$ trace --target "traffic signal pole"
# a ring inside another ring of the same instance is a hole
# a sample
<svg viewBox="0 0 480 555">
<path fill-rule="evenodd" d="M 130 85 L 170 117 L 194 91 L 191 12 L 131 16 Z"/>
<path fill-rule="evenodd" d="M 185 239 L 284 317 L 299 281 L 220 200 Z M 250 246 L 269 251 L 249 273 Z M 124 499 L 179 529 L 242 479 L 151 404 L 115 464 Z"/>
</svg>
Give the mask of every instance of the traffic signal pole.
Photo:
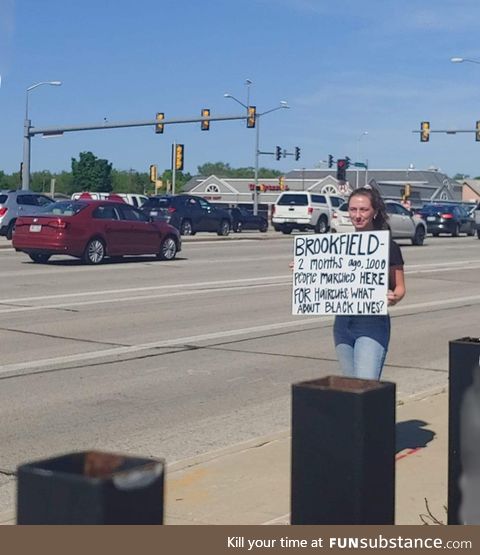
<svg viewBox="0 0 480 555">
<path fill-rule="evenodd" d="M 254 199 L 253 214 L 258 216 L 258 182 L 259 160 L 260 151 L 259 148 L 259 136 L 260 118 L 260 114 L 257 114 L 256 121 L 256 136 L 255 159 L 255 163 L 254 182 L 255 188 L 254 186 L 253 201 Z"/>
<path fill-rule="evenodd" d="M 24 124 L 23 172 L 22 179 L 22 190 L 28 190 L 30 185 L 30 171 L 31 143 L 31 138 L 36 135 L 42 135 L 48 137 L 59 136 L 67 132 L 121 128 L 149 126 L 155 126 L 160 122 L 156 119 L 135 121 L 117 122 L 106 122 L 90 124 L 83 124 L 71 126 L 35 128 L 31 126 L 31 120 L 27 119 Z M 185 118 L 171 119 L 165 119 L 161 121 L 162 125 L 188 123 L 196 123 L 206 121 L 217 121 L 246 120 L 248 117 L 247 113 L 242 115 L 226 116 Z"/>
</svg>

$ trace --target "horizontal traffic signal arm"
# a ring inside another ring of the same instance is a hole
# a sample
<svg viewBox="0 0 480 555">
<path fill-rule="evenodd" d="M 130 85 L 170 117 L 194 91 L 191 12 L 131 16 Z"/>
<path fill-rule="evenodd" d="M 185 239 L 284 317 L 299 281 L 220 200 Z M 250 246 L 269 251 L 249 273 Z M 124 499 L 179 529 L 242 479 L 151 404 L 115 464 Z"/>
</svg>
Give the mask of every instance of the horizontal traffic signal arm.
<svg viewBox="0 0 480 555">
<path fill-rule="evenodd" d="M 154 127 L 160 122 L 153 118 L 148 120 L 109 122 L 105 122 L 90 124 L 83 124 L 71 126 L 55 127 L 30 127 L 27 135 L 32 136 L 42 134 L 51 135 L 77 131 L 135 127 L 150 126 Z M 205 120 L 212 121 L 246 120 L 248 116 L 244 114 L 240 115 L 231 115 L 215 116 L 207 118 L 203 117 L 176 118 L 172 119 L 165 119 L 161 121 L 162 125 L 190 123 L 200 123 Z"/>
</svg>

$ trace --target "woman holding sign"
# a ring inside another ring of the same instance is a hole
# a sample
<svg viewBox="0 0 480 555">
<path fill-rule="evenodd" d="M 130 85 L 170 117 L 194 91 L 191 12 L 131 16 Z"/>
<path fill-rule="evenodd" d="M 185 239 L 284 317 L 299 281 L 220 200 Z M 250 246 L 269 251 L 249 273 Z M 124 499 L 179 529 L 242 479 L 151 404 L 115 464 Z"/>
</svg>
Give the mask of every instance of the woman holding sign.
<svg viewBox="0 0 480 555">
<path fill-rule="evenodd" d="M 349 316 L 337 315 L 334 324 L 334 339 L 337 356 L 343 375 L 367 379 L 380 379 L 381 374 L 386 356 L 390 337 L 390 317 L 386 315 L 355 315 Z M 356 232 L 365 232 L 389 229 L 387 221 L 388 218 L 384 203 L 378 190 L 367 185 L 353 191 L 348 200 L 349 215 Z M 396 304 L 405 296 L 404 263 L 399 246 L 390 238 L 389 283 L 387 298 L 389 307 Z"/>
</svg>

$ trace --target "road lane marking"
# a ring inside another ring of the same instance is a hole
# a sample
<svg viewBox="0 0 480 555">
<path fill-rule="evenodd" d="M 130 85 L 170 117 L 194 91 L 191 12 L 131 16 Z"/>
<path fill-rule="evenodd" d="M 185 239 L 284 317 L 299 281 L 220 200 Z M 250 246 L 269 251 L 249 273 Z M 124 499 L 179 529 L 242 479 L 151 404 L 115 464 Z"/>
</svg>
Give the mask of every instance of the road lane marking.
<svg viewBox="0 0 480 555">
<path fill-rule="evenodd" d="M 330 323 L 334 320 L 332 316 L 319 316 L 315 317 L 304 317 L 300 319 L 251 327 L 219 331 L 193 336 L 173 338 L 155 342 L 122 347 L 118 347 L 46 359 L 9 364 L 0 366 L 0 375 L 12 372 L 29 371 L 57 365 L 125 355 L 150 350 L 201 343 L 220 339 L 231 338 L 254 334 L 304 326 L 308 328 L 319 323 Z M 469 296 L 416 303 L 395 306 L 392 310 L 392 316 L 399 313 L 428 308 L 476 302 L 480 302 L 480 295 Z"/>
<path fill-rule="evenodd" d="M 27 297 L 8 298 L 0 299 L 0 305 L 7 304 L 10 308 L 0 309 L 0 314 L 7 313 L 37 310 L 42 308 L 49 309 L 63 308 L 75 306 L 87 306 L 91 304 L 129 302 L 137 300 L 144 300 L 174 296 L 190 295 L 196 293 L 221 292 L 225 290 L 236 291 L 246 287 L 237 287 L 242 284 L 249 287 L 260 287 L 264 281 L 277 281 L 263 286 L 268 287 L 291 284 L 291 273 L 287 274 L 276 275 L 253 278 L 246 278 L 212 281 L 196 282 L 155 286 L 115 289 L 109 289 L 98 291 L 91 291 Z M 465 265 L 466 261 L 461 262 L 428 264 L 411 266 L 404 272 L 408 275 L 441 272 L 458 271 L 458 264 L 463 264 L 462 269 L 467 269 Z M 104 297 L 108 299 L 87 300 L 82 302 L 66 302 L 59 304 L 28 306 L 11 306 L 17 303 L 28 303 L 49 300 L 89 297 Z M 177 292 L 164 295 L 140 295 L 137 293 L 147 293 L 157 291 L 167 291 L 173 289 Z M 468 269 L 476 269 L 480 268 L 480 263 L 468 264 Z M 122 298 L 114 298 L 113 295 L 122 295 Z M 187 291 L 178 291 L 178 289 L 187 289 Z"/>
</svg>

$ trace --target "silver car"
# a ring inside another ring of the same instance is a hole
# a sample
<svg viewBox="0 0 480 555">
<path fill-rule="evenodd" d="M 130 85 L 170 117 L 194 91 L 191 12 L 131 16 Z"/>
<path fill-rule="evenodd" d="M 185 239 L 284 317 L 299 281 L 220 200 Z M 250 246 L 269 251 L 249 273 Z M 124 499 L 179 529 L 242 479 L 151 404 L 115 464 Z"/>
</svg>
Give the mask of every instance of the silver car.
<svg viewBox="0 0 480 555">
<path fill-rule="evenodd" d="M 50 197 L 30 191 L 18 190 L 0 190 L 0 236 L 6 236 L 7 239 L 11 240 L 15 227 L 15 222 L 18 216 L 36 214 L 43 207 L 54 202 Z"/>
<path fill-rule="evenodd" d="M 392 239 L 410 239 L 413 245 L 419 246 L 423 245 L 427 230 L 425 221 L 418 215 L 414 214 L 399 203 L 386 200 L 385 204 L 389 218 L 388 221 L 392 234 Z M 340 233 L 353 231 L 354 227 L 350 220 L 348 212 L 348 204 L 346 202 L 336 210 L 332 218 L 332 230 Z"/>
</svg>

